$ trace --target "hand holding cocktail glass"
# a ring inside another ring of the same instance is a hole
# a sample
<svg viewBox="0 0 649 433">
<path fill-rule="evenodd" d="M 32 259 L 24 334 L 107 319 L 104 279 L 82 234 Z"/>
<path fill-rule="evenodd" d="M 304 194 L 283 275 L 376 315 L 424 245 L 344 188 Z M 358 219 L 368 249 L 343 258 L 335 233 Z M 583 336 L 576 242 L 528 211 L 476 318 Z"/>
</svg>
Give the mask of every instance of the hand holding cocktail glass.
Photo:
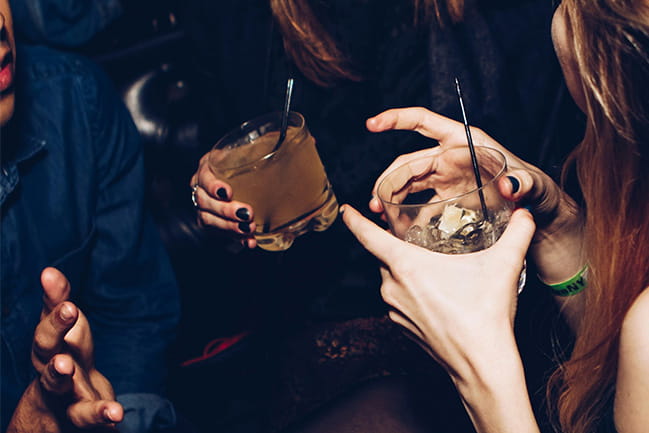
<svg viewBox="0 0 649 433">
<path fill-rule="evenodd" d="M 479 128 L 471 127 L 474 145 L 496 149 L 505 156 L 508 168 L 507 175 L 497 181 L 498 188 L 505 199 L 522 204 L 531 210 L 534 215 L 537 228 L 535 239 L 539 240 L 547 232 L 553 233 L 568 225 L 580 225 L 571 223 L 577 213 L 574 201 L 546 174 L 536 167 L 518 158 Z M 392 130 L 408 130 L 415 131 L 428 138 L 434 139 L 439 143 L 439 147 L 401 155 L 390 164 L 377 179 L 374 185 L 369 206 L 373 212 L 383 214 L 384 208 L 377 194 L 378 187 L 386 175 L 411 160 L 436 153 L 445 148 L 468 145 L 463 124 L 420 107 L 387 110 L 374 117 L 367 120 L 366 125 L 369 131 L 377 133 Z"/>
<path fill-rule="evenodd" d="M 513 322 L 517 301 L 517 285 L 530 241 L 535 237 L 531 250 L 533 256 L 545 248 L 546 239 L 554 234 L 571 232 L 580 222 L 574 203 L 550 178 L 535 167 L 520 160 L 479 129 L 471 128 L 475 145 L 496 149 L 506 156 L 508 171 L 495 182 L 496 188 L 505 201 L 524 203 L 531 210 L 538 225 L 526 209 L 515 209 L 503 234 L 490 248 L 467 254 L 444 254 L 435 252 L 401 240 L 374 224 L 348 205 L 342 206 L 344 222 L 363 245 L 383 263 L 381 292 L 384 299 L 392 308 L 390 318 L 410 332 L 422 346 L 456 378 L 468 370 L 470 360 L 498 363 L 501 347 L 492 343 L 507 338 L 513 339 Z M 378 195 L 379 187 L 394 169 L 414 160 L 434 156 L 448 149 L 468 144 L 463 124 L 421 108 L 405 108 L 386 111 L 368 120 L 367 127 L 372 133 L 395 129 L 416 131 L 439 142 L 440 146 L 398 157 L 378 178 L 373 189 L 369 208 L 387 220 L 386 210 Z M 535 258 L 537 267 L 551 274 L 554 270 L 551 263 Z M 567 238 L 580 239 L 575 231 L 575 237 L 567 234 Z"/>
<path fill-rule="evenodd" d="M 490 247 L 503 233 L 515 204 L 503 198 L 498 189 L 497 183 L 505 174 L 507 169 L 504 155 L 495 149 L 480 146 L 474 147 L 481 187 L 477 186 L 471 152 L 467 146 L 440 148 L 433 154 L 413 159 L 389 172 L 382 180 L 377 190 L 377 194 L 382 203 L 386 219 L 393 234 L 399 238 L 434 251 L 450 254 L 470 253 Z"/>
<path fill-rule="evenodd" d="M 317 151 L 315 139 L 310 133 L 302 114 L 290 111 L 286 136 L 279 148 L 275 148 L 281 133 L 282 115 L 277 112 L 264 115 L 244 123 L 220 139 L 209 153 L 202 158 L 199 169 L 192 179 L 192 185 L 198 185 L 195 197 L 203 223 L 239 234 L 251 249 L 256 246 L 269 251 L 281 251 L 290 247 L 295 238 L 309 231 L 324 231 L 332 224 L 338 214 L 338 204 Z"/>
<path fill-rule="evenodd" d="M 459 81 L 456 77 L 455 83 L 464 121 L 466 144 L 440 149 L 436 152 L 419 158 L 414 158 L 386 173 L 376 191 L 377 195 L 382 203 L 385 217 L 393 234 L 403 240 L 434 251 L 449 254 L 462 254 L 480 251 L 491 247 L 500 237 L 508 223 L 514 206 L 513 202 L 504 199 L 498 189 L 498 183 L 508 170 L 505 155 L 493 148 L 474 145 L 465 110 Z M 520 293 L 525 283 L 525 271 L 524 266 L 517 285 Z"/>
<path fill-rule="evenodd" d="M 513 339 L 513 325 L 520 274 L 535 227 L 531 214 L 526 209 L 517 209 L 512 212 L 502 235 L 491 247 L 466 254 L 451 254 L 439 253 L 401 240 L 371 222 L 345 204 L 343 220 L 363 245 L 383 263 L 381 292 L 384 299 L 392 308 L 390 317 L 409 331 L 424 348 L 447 369 L 454 379 L 471 371 L 468 360 L 479 359 L 498 363 L 499 349 L 491 343 L 506 338 Z M 390 129 L 413 129 L 439 141 L 441 146 L 398 158 L 377 180 L 370 207 L 389 221 L 388 203 L 401 203 L 404 191 L 412 186 L 414 192 L 420 192 L 430 186 L 450 204 L 459 191 L 456 187 L 469 184 L 468 178 L 458 182 L 458 168 L 472 167 L 465 154 L 453 155 L 457 148 L 467 151 L 465 131 L 462 124 L 421 109 L 389 110 L 368 121 L 368 129 L 377 132 Z M 483 174 L 484 185 L 494 191 L 505 204 L 505 212 L 510 213 L 514 201 L 537 187 L 521 162 L 511 158 L 517 169 L 505 173 L 502 158 L 493 158 L 502 167 L 490 175 Z M 412 222 L 423 227 L 435 217 L 430 214 L 415 212 L 411 222 L 409 214 L 399 212 L 406 227 Z M 474 130 L 475 144 L 503 150 L 501 146 L 479 131 Z M 476 210 L 477 222 L 483 221 L 480 199 L 473 194 L 473 203 L 462 203 L 456 207 Z M 381 185 L 389 191 L 397 191 L 385 204 L 379 200 Z M 398 173 L 398 167 L 408 167 L 408 171 L 402 171 L 400 181 L 390 182 L 391 173 Z M 483 195 L 492 219 L 492 199 L 492 192 Z M 515 175 L 519 185 L 516 191 L 507 175 Z M 488 154 L 500 155 L 496 150 L 484 150 Z M 479 160 L 482 147 L 476 148 Z"/>
<path fill-rule="evenodd" d="M 310 231 L 324 231 L 334 222 L 338 211 L 338 204 L 318 153 L 314 137 L 310 134 L 304 118 L 300 113 L 290 111 L 294 80 L 288 78 L 283 112 L 269 113 L 243 123 L 220 139 L 209 153 L 202 158 L 197 172 L 192 178 L 192 200 L 202 222 L 243 235 L 242 243 L 250 248 L 257 246 L 267 251 L 282 251 L 288 249 L 297 237 Z M 200 199 L 199 194 L 201 189 L 207 193 L 207 200 Z M 232 196 L 241 201 L 226 203 Z"/>
</svg>

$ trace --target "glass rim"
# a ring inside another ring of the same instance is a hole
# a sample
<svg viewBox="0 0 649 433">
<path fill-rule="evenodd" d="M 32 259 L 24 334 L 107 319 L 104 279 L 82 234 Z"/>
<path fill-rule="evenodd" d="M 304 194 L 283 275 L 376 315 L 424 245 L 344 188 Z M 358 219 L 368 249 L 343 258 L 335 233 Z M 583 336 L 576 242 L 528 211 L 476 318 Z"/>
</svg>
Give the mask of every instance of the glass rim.
<svg viewBox="0 0 649 433">
<path fill-rule="evenodd" d="M 451 150 L 465 149 L 469 152 L 469 148 L 465 146 L 455 146 L 444 149 L 437 153 L 416 158 L 402 164 L 390 171 L 381 182 L 377 188 L 377 195 L 382 204 L 403 208 L 413 208 L 425 206 L 437 205 L 453 201 L 456 201 L 469 195 L 485 189 L 488 186 L 492 184 L 504 174 L 507 170 L 507 160 L 505 155 L 499 150 L 492 147 L 480 145 L 476 145 L 473 149 L 485 149 L 493 152 L 502 158 L 502 166 L 498 171 L 489 181 L 483 183 L 482 187 L 477 187 L 463 193 L 450 198 L 418 204 L 412 204 L 396 203 L 382 198 L 380 193 L 381 188 L 391 175 L 400 169 L 416 161 L 433 158 Z"/>
<path fill-rule="evenodd" d="M 279 116 L 278 120 L 281 121 L 282 111 L 276 111 L 263 114 L 248 120 L 242 123 L 225 134 L 213 145 L 211 150 L 221 150 L 228 146 L 218 146 L 227 139 L 238 134 L 241 135 L 254 123 L 262 123 L 267 119 L 273 118 L 275 116 Z M 286 146 L 281 146 L 276 150 L 268 153 L 260 157 L 242 164 L 222 167 L 226 170 L 235 170 L 251 166 L 260 162 L 271 158 L 275 155 L 280 153 Z M 296 111 L 289 111 L 289 126 L 293 126 L 301 129 L 305 127 L 305 119 L 303 115 Z M 290 119 L 294 116 L 298 118 L 297 124 L 290 124 Z"/>
</svg>

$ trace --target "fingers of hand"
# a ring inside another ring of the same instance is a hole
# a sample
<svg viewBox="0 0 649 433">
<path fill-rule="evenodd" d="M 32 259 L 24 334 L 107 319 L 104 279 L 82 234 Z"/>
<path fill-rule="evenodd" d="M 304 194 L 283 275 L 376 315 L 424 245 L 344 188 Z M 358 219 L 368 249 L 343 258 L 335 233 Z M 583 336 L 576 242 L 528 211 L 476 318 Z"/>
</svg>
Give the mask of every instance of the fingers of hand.
<svg viewBox="0 0 649 433">
<path fill-rule="evenodd" d="M 242 243 L 244 247 L 246 247 L 249 249 L 254 249 L 257 245 L 256 238 L 255 240 L 254 236 L 250 236 L 252 237 L 245 238 L 241 240 Z"/>
<path fill-rule="evenodd" d="M 219 229 L 233 232 L 238 234 L 247 235 L 255 231 L 256 225 L 253 219 L 252 209 L 249 206 L 239 202 L 233 202 L 225 203 L 217 202 L 211 206 L 209 211 L 203 210 L 199 211 L 198 215 L 202 223 Z"/>
<path fill-rule="evenodd" d="M 194 202 L 197 209 L 208 210 L 212 210 L 213 207 L 219 203 L 227 203 L 230 199 L 232 193 L 229 186 L 226 184 L 220 183 L 216 183 L 217 186 L 212 189 L 203 186 L 199 184 L 194 184 L 192 187 L 192 201 Z"/>
<path fill-rule="evenodd" d="M 560 204 L 563 193 L 561 189 L 550 177 L 539 171 L 519 169 L 510 171 L 507 175 L 516 179 L 519 184 L 518 190 L 514 193 L 512 189 L 508 188 L 505 181 L 500 181 L 499 186 L 505 197 L 530 207 L 535 216 L 537 215 L 549 218 L 554 217 Z M 509 196 L 505 191 L 511 191 Z"/>
<path fill-rule="evenodd" d="M 90 379 L 93 372 L 88 373 L 81 368 L 69 354 L 58 354 L 52 358 L 42 373 L 40 379 L 41 386 L 47 392 L 57 396 L 68 395 L 74 403 L 68 406 L 67 413 L 70 420 L 74 425 L 80 428 L 86 428 L 112 424 L 123 420 L 123 410 L 120 404 L 114 401 L 101 398 L 112 398 L 112 391 L 95 389 Z M 107 381 L 99 374 L 103 380 L 103 388 L 110 387 Z"/>
<path fill-rule="evenodd" d="M 76 427 L 84 429 L 106 425 L 111 425 L 114 423 L 121 422 L 124 414 L 122 406 L 117 401 L 97 400 L 91 401 L 87 400 L 83 400 L 69 406 L 67 410 L 67 414 L 70 420 Z"/>
<path fill-rule="evenodd" d="M 90 368 L 94 362 L 94 344 L 91 330 L 89 324 L 82 311 L 78 309 L 79 313 L 79 317 L 73 327 L 65 334 L 64 338 L 67 348 L 79 363 L 85 368 Z"/>
<path fill-rule="evenodd" d="M 533 199 L 533 196 L 538 194 L 537 190 L 540 190 L 541 185 L 537 185 L 537 176 L 528 170 L 524 169 L 516 169 L 507 171 L 507 176 L 499 179 L 498 186 L 502 195 L 508 199 L 514 201 L 519 201 L 525 199 Z"/>
<path fill-rule="evenodd" d="M 207 189 L 198 186 L 193 193 L 193 199 L 198 209 L 198 217 L 201 223 L 210 226 L 244 235 L 254 232 L 255 228 L 253 208 L 250 205 L 236 201 L 227 201 L 227 197 L 231 196 L 227 184 L 216 182 L 218 187 L 215 193 L 216 196 L 209 194 Z"/>
<path fill-rule="evenodd" d="M 391 109 L 383 112 L 378 115 L 367 120 L 366 125 L 367 129 L 372 132 L 380 132 L 388 130 L 413 130 L 427 137 L 442 141 L 454 135 L 462 132 L 463 125 L 460 123 L 430 111 L 421 107 L 410 107 L 408 108 Z"/>
<path fill-rule="evenodd" d="M 394 254 L 398 254 L 398 251 L 401 246 L 401 241 L 363 216 L 356 210 L 348 205 L 344 205 L 340 208 L 343 212 L 343 220 L 352 233 L 366 249 L 384 263 L 389 265 Z"/>
<path fill-rule="evenodd" d="M 63 302 L 57 306 L 44 318 L 38 324 L 34 334 L 32 355 L 34 366 L 38 369 L 48 362 L 53 356 L 61 351 L 64 339 L 68 331 L 74 326 L 78 319 L 80 313 L 74 304 L 67 302 Z"/>
<path fill-rule="evenodd" d="M 63 273 L 57 269 L 52 267 L 46 267 L 41 274 L 41 282 L 44 293 L 43 299 L 44 303 L 44 307 L 43 311 L 44 315 L 49 314 L 52 309 L 60 303 L 69 299 L 70 293 L 70 286 L 69 282 Z"/>
<path fill-rule="evenodd" d="M 510 258 L 514 260 L 522 262 L 530 244 L 536 228 L 533 217 L 530 212 L 525 209 L 516 209 L 511 216 L 509 223 L 503 234 L 494 246 L 494 250 L 499 250 L 503 252 L 502 256 L 506 258 Z M 522 264 L 511 264 L 522 266 Z"/>
<path fill-rule="evenodd" d="M 384 209 L 382 203 L 379 198 L 374 195 L 370 200 L 369 203 L 369 207 L 372 212 L 378 213 L 382 213 Z"/>
<path fill-rule="evenodd" d="M 62 395 L 70 392 L 73 388 L 73 376 L 75 372 L 75 363 L 71 356 L 64 354 L 58 354 L 50 359 L 50 361 L 42 371 L 40 379 L 41 384 L 47 392 L 57 395 Z"/>
<path fill-rule="evenodd" d="M 230 185 L 223 181 L 215 177 L 213 173 L 209 168 L 207 164 L 201 164 L 201 166 L 195 175 L 191 179 L 190 187 L 199 186 L 198 190 L 202 190 L 206 195 L 216 200 L 229 200 L 232 196 L 232 191 Z"/>
</svg>

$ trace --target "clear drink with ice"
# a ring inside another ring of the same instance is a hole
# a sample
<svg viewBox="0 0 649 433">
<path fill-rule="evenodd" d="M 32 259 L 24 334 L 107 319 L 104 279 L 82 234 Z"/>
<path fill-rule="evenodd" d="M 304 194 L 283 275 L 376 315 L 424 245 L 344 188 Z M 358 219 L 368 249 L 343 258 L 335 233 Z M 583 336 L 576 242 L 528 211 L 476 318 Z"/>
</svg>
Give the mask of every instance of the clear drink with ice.
<svg viewBox="0 0 649 433">
<path fill-rule="evenodd" d="M 443 148 L 437 147 L 430 155 L 411 160 L 387 174 L 378 187 L 377 194 L 383 205 L 386 218 L 391 231 L 396 236 L 406 241 L 437 252 L 448 254 L 466 254 L 486 249 L 495 243 L 504 232 L 514 208 L 514 203 L 503 198 L 497 188 L 497 182 L 506 172 L 507 168 L 505 156 L 497 150 L 481 146 L 474 147 L 483 187 L 477 187 L 470 151 L 467 146 Z M 526 273 L 524 268 L 519 282 L 519 291 L 524 286 Z"/>
</svg>

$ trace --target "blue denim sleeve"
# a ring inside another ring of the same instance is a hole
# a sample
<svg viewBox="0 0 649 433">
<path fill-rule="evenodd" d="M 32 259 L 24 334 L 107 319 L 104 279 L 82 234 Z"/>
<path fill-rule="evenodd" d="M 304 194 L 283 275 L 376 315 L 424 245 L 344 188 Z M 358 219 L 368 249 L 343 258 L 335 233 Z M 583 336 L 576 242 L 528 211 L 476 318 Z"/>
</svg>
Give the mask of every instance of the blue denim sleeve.
<svg viewBox="0 0 649 433">
<path fill-rule="evenodd" d="M 98 180 L 94 226 L 95 236 L 85 286 L 80 294 L 81 307 L 88 317 L 95 341 L 95 356 L 97 368 L 110 380 L 117 394 L 130 393 L 162 393 L 166 371 L 166 351 L 173 338 L 179 317 L 179 294 L 170 262 L 151 217 L 144 209 L 144 172 L 140 139 L 130 116 L 107 77 L 97 69 L 98 82 L 81 85 L 88 109 L 88 119 L 96 155 L 94 164 Z"/>
<path fill-rule="evenodd" d="M 175 409 L 170 401 L 154 394 L 140 393 L 135 394 L 125 394 L 117 395 L 116 399 L 124 407 L 124 419 L 117 426 L 119 433 L 155 433 L 176 432 L 175 428 L 177 423 Z"/>
<path fill-rule="evenodd" d="M 61 47 L 73 47 L 85 43 L 122 13 L 122 7 L 119 0 L 10 0 L 15 29 L 18 36 L 28 42 Z"/>
</svg>

